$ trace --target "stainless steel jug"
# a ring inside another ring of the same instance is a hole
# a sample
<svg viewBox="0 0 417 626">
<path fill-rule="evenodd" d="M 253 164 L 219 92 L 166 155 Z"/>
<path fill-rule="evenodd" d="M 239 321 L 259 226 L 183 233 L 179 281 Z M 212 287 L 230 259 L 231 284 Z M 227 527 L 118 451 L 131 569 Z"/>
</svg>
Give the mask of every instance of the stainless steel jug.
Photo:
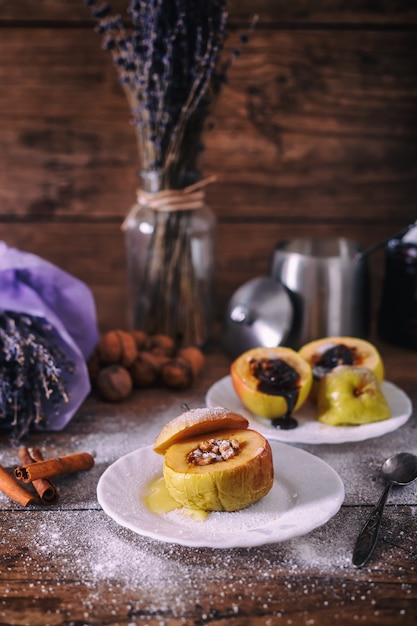
<svg viewBox="0 0 417 626">
<path fill-rule="evenodd" d="M 257 277 L 241 285 L 229 301 L 224 318 L 222 340 L 224 348 L 233 359 L 249 349 L 262 346 L 267 347 L 275 347 L 286 343 L 292 326 L 293 314 L 291 299 L 287 291 L 281 284 L 269 277 Z"/>
<path fill-rule="evenodd" d="M 271 274 L 274 279 L 280 282 L 288 289 L 293 305 L 294 313 L 293 328 L 291 334 L 293 347 L 297 349 L 307 342 L 326 336 L 352 336 L 365 338 L 369 332 L 370 314 L 369 308 L 370 298 L 370 279 L 367 259 L 359 257 L 359 253 L 364 249 L 356 243 L 342 238 L 320 238 L 316 239 L 297 239 L 279 242 L 274 250 L 271 267 Z"/>
</svg>

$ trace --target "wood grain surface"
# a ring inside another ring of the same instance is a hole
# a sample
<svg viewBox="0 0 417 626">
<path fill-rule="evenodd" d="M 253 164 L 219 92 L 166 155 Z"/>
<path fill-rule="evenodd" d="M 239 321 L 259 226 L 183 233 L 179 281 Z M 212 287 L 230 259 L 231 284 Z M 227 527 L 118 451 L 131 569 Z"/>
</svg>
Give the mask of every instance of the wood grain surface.
<svg viewBox="0 0 417 626">
<path fill-rule="evenodd" d="M 229 359 L 217 349 L 211 354 L 193 388 L 180 393 L 161 389 L 136 391 L 122 404 L 107 404 L 92 395 L 63 432 L 31 434 L 31 444 L 40 447 L 45 458 L 86 451 L 94 455 L 95 464 L 92 470 L 54 479 L 60 491 L 59 504 L 52 507 L 32 506 L 23 510 L 0 493 L 0 517 L 1 523 L 0 620 L 3 625 L 38 626 L 82 624 L 88 626 L 148 624 L 169 626 L 214 624 L 303 626 L 365 623 L 374 626 L 413 626 L 417 617 L 417 558 L 416 543 L 417 485 L 392 490 L 383 519 L 380 541 L 371 561 L 362 570 L 352 567 L 351 556 L 356 536 L 383 488 L 379 469 L 384 459 L 397 450 L 415 451 L 416 411 L 403 428 L 376 439 L 356 443 L 297 446 L 324 460 L 339 473 L 345 485 L 345 499 L 341 510 L 321 528 L 286 542 L 246 549 L 226 549 L 189 548 L 148 539 L 120 526 L 100 509 L 96 495 L 97 483 L 104 470 L 121 456 L 153 441 L 163 424 L 181 411 L 183 401 L 191 407 L 203 406 L 205 394 L 211 384 L 228 373 Z M 416 405 L 415 373 L 417 365 L 417 353 L 378 344 L 386 366 L 388 379 L 404 388 Z M 18 464 L 17 450 L 9 448 L 4 432 L 1 438 L 0 463 L 10 470 Z"/>
<path fill-rule="evenodd" d="M 277 240 L 295 236 L 346 236 L 368 246 L 414 221 L 417 190 L 417 37 L 417 10 L 414 2 L 326 2 L 247 0 L 228 2 L 230 34 L 227 46 L 239 45 L 239 34 L 246 31 L 253 13 L 259 13 L 259 23 L 231 69 L 228 82 L 213 113 L 213 127 L 205 135 L 204 172 L 218 176 L 207 192 L 207 200 L 218 218 L 217 266 L 218 318 L 236 288 L 254 276 L 267 273 L 273 248 Z M 89 13 L 81 0 L 48 0 L 41 3 L 0 1 L 0 237 L 11 245 L 39 254 L 86 281 L 96 298 L 100 326 L 104 329 L 125 324 L 124 245 L 119 226 L 135 198 L 140 164 L 128 108 L 109 55 L 103 50 Z M 374 262 L 375 310 L 383 271 L 380 258 Z M 125 3 L 119 0 L 114 6 L 122 11 Z"/>
<path fill-rule="evenodd" d="M 146 539 L 118 525 L 100 509 L 95 491 L 102 472 L 121 456 L 151 442 L 167 420 L 179 413 L 184 402 L 192 407 L 203 406 L 208 387 L 229 372 L 229 360 L 218 344 L 207 357 L 206 367 L 191 390 L 173 393 L 159 388 L 135 392 L 123 404 L 106 404 L 91 394 L 64 432 L 33 433 L 31 441 L 48 457 L 86 451 L 95 455 L 93 470 L 59 479 L 60 500 L 57 506 L 20 508 L 0 493 L 0 624 L 7 626 L 130 626 L 137 624 L 176 626 L 228 625 L 233 626 L 353 626 L 413 626 L 417 619 L 416 485 L 393 491 L 386 509 L 380 542 L 371 563 L 360 571 L 351 566 L 351 554 L 356 536 L 382 489 L 379 469 L 385 457 L 399 450 L 416 451 L 416 409 L 405 427 L 380 438 L 353 444 L 299 446 L 330 464 L 343 479 L 346 495 L 342 508 L 325 526 L 285 543 L 238 550 L 193 549 Z M 229 2 L 230 46 L 236 45 L 256 12 L 259 24 L 233 66 L 205 138 L 204 171 L 218 178 L 207 190 L 207 199 L 217 218 L 217 310 L 219 320 L 234 290 L 252 277 L 268 274 L 275 242 L 294 237 L 348 237 L 367 247 L 416 220 L 417 172 L 417 6 L 413 0 L 351 0 L 233 0 Z M 95 294 L 100 330 L 126 326 L 125 250 L 121 222 L 134 201 L 140 165 L 127 105 L 108 54 L 104 50 L 83 0 L 0 0 L 0 240 L 49 260 L 87 283 Z M 416 353 L 379 343 L 386 367 L 386 377 L 404 389 L 416 407 Z M 372 311 L 376 315 L 384 271 L 383 252 L 372 256 Z M 6 433 L 0 432 L 0 464 L 10 470 L 17 465 L 17 451 L 8 446 Z M 114 6 L 122 11 L 127 2 L 114 0 Z"/>
</svg>

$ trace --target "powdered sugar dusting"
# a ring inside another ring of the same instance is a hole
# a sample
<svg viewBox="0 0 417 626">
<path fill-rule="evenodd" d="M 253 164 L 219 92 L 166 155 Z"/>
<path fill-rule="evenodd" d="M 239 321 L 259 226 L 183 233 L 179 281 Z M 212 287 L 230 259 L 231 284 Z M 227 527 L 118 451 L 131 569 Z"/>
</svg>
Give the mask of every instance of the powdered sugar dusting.
<svg viewBox="0 0 417 626">
<path fill-rule="evenodd" d="M 25 592 L 35 603 L 60 594 L 60 587 L 71 593 L 81 619 L 69 620 L 67 609 L 56 604 L 50 615 L 44 614 L 42 624 L 49 625 L 67 623 L 91 624 L 109 623 L 110 615 L 114 612 L 114 623 L 129 626 L 139 623 L 159 625 L 221 623 L 248 623 L 248 607 L 252 607 L 260 624 L 295 624 L 301 601 L 311 595 L 313 601 L 333 610 L 335 614 L 325 613 L 336 622 L 337 607 L 360 602 L 360 609 L 381 596 L 373 593 L 375 583 L 368 581 L 369 571 L 366 567 L 355 582 L 352 578 L 351 550 L 356 534 L 349 510 L 343 510 L 324 527 L 286 543 L 236 550 L 196 549 L 147 539 L 117 525 L 102 512 L 96 511 L 49 513 L 39 517 L 30 512 L 30 534 L 21 535 L 25 548 L 3 563 L 6 574 L 16 576 L 15 567 L 21 580 L 31 580 Z M 398 573 L 398 580 L 403 581 L 397 602 L 405 602 L 401 609 L 405 613 L 410 604 L 405 595 L 411 591 L 410 577 L 415 570 L 415 563 L 410 555 L 407 568 Z M 18 536 L 22 529 L 10 525 L 10 518 L 4 516 L 4 530 L 0 542 L 7 546 L 11 532 Z M 358 598 L 357 593 L 365 587 L 367 596 Z M 385 548 L 385 564 L 391 553 Z M 36 623 L 29 619 L 25 622 L 21 616 L 19 623 Z M 302 619 L 304 625 L 318 622 Z"/>
<path fill-rule="evenodd" d="M 183 438 L 190 436 L 203 434 L 231 428 L 247 428 L 248 424 L 248 420 L 241 415 L 232 413 L 226 409 L 220 406 L 210 408 L 207 407 L 190 409 L 166 423 L 159 434 L 155 442 L 155 449 L 160 453 L 166 451 L 169 446 Z"/>
<path fill-rule="evenodd" d="M 181 414 L 169 423 L 167 426 L 175 422 L 175 424 L 178 429 L 185 428 L 193 424 L 200 423 L 207 421 L 211 422 L 219 419 L 220 418 L 230 419 L 230 411 L 221 406 L 217 406 L 215 407 L 203 407 L 193 408 Z M 242 420 L 244 419 L 242 415 Z"/>
<path fill-rule="evenodd" d="M 212 416 L 216 416 L 216 417 L 225 415 L 228 411 L 223 407 L 218 406 L 218 407 L 209 408 L 203 407 L 195 408 L 191 409 L 186 413 L 183 414 L 183 416 L 187 421 L 192 420 L 198 420 L 206 418 Z"/>
<path fill-rule="evenodd" d="M 251 570 L 255 564 L 259 574 L 265 576 L 273 561 L 278 569 L 296 569 L 299 565 L 327 570 L 346 566 L 348 555 L 341 549 L 337 555 L 333 546 L 325 548 L 326 541 L 313 533 L 309 535 L 309 539 L 301 538 L 287 543 L 251 549 L 231 550 L 194 549 L 147 539 L 117 525 L 102 512 L 88 511 L 82 513 L 83 522 L 80 526 L 80 515 L 74 512 L 67 512 L 58 516 L 52 512 L 42 519 L 32 515 L 33 530 L 30 549 L 39 556 L 37 561 L 39 570 L 53 569 L 54 565 L 50 560 L 51 554 L 55 555 L 54 561 L 64 564 L 61 574 L 63 579 L 74 577 L 95 584 L 106 579 L 139 586 L 144 591 L 154 591 L 157 586 L 159 596 L 163 588 L 162 583 L 166 584 L 171 593 L 179 593 L 182 597 L 185 592 L 201 583 L 207 575 L 218 578 L 226 575 L 238 555 L 245 554 L 245 562 L 240 573 L 235 574 L 237 581 L 251 578 L 255 573 Z M 33 568 L 33 559 L 28 557 L 27 567 Z M 267 553 L 269 561 L 263 562 Z M 333 558 L 328 558 L 330 551 Z"/>
</svg>

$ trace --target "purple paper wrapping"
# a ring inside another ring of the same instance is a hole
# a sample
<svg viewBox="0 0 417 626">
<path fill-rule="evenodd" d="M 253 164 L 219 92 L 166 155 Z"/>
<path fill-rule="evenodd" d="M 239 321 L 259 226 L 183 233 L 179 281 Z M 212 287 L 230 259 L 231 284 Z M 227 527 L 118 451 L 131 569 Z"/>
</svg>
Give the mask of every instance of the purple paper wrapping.
<svg viewBox="0 0 417 626">
<path fill-rule="evenodd" d="M 91 354 L 98 340 L 98 330 L 95 303 L 90 289 L 81 281 L 47 261 L 33 254 L 24 252 L 8 246 L 0 240 L 0 310 L 27 314 L 43 318 L 53 326 L 59 347 L 75 364 L 74 373 L 62 372 L 69 398 L 69 403 L 62 403 L 58 409 L 54 408 L 48 412 L 48 405 L 45 406 L 48 430 L 61 430 L 71 419 L 90 391 L 90 384 L 86 361 Z"/>
</svg>

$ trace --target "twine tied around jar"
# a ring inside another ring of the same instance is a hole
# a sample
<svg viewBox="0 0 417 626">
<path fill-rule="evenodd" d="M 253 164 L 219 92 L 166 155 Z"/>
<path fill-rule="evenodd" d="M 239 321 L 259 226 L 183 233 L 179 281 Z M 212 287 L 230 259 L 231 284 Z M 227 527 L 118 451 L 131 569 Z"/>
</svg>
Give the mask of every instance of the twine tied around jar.
<svg viewBox="0 0 417 626">
<path fill-rule="evenodd" d="M 137 192 L 137 204 L 134 205 L 126 217 L 121 226 L 122 230 L 126 230 L 129 220 L 135 217 L 145 206 L 154 210 L 162 212 L 191 211 L 204 207 L 205 195 L 204 187 L 215 181 L 217 177 L 214 174 L 182 189 L 165 189 L 155 192 L 148 192 L 140 188 Z"/>
</svg>

